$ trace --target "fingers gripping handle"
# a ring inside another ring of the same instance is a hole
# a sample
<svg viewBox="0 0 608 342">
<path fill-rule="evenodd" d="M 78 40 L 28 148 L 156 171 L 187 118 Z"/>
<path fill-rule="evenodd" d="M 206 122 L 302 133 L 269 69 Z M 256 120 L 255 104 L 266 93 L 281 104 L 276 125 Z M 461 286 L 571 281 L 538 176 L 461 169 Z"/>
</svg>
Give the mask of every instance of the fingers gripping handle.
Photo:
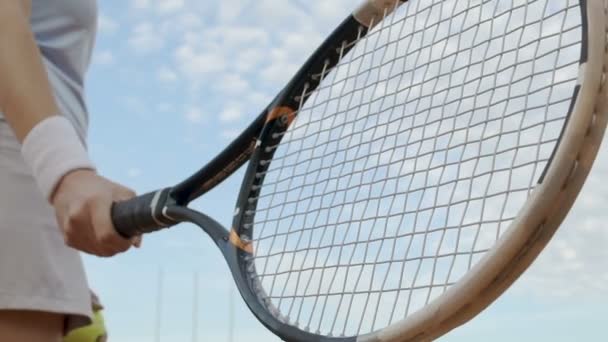
<svg viewBox="0 0 608 342">
<path fill-rule="evenodd" d="M 169 194 L 170 188 L 164 189 L 138 196 L 126 201 L 114 203 L 111 210 L 111 217 L 116 230 L 121 235 L 126 238 L 130 238 L 139 235 L 159 230 L 177 223 L 176 221 L 166 216 L 162 211 L 167 205 L 170 199 Z"/>
</svg>

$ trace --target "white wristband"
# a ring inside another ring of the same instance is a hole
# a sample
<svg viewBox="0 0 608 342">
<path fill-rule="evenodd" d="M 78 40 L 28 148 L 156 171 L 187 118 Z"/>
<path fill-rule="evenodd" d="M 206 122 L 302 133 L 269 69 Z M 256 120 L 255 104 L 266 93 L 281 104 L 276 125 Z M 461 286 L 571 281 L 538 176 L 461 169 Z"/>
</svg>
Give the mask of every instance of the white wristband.
<svg viewBox="0 0 608 342">
<path fill-rule="evenodd" d="M 31 169 L 36 180 L 46 199 L 50 201 L 55 189 L 62 178 L 71 171 L 79 169 L 95 169 L 93 163 L 89 160 L 87 152 L 70 121 L 61 116 L 53 116 L 43 120 L 33 127 L 26 137 L 23 142 L 21 151 L 25 161 Z"/>
</svg>

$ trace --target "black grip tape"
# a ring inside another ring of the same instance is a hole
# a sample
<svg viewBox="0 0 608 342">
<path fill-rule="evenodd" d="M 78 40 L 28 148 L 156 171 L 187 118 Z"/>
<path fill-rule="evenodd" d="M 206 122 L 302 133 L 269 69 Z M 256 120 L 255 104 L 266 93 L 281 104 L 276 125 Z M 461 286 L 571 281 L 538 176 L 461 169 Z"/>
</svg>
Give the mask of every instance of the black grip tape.
<svg viewBox="0 0 608 342">
<path fill-rule="evenodd" d="M 111 217 L 116 230 L 122 237 L 129 238 L 139 235 L 156 231 L 176 223 L 164 216 L 162 210 L 167 204 L 169 189 L 165 189 L 138 196 L 126 201 L 114 203 L 111 209 Z"/>
</svg>

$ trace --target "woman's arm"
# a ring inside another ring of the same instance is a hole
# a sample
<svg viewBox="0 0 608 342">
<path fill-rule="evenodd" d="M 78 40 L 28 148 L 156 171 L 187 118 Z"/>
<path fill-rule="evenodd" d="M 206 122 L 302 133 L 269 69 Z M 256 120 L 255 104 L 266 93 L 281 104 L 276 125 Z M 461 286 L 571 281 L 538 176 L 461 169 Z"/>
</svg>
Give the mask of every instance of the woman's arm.
<svg viewBox="0 0 608 342">
<path fill-rule="evenodd" d="M 82 251 L 101 256 L 110 256 L 128 249 L 132 243 L 137 245 L 139 240 L 128 241 L 120 237 L 115 231 L 110 218 L 110 209 L 113 201 L 124 200 L 134 196 L 133 192 L 98 175 L 88 160 L 87 154 L 71 124 L 65 118 L 61 117 L 37 46 L 29 24 L 31 0 L 0 0 L 0 108 L 21 144 L 24 159 L 31 169 L 44 194 L 55 209 L 57 220 L 63 232 L 66 244 Z"/>
<path fill-rule="evenodd" d="M 29 18 L 31 6 L 31 0 L 0 1 L 0 108 L 4 114 L 6 119 L 14 131 L 18 139 L 22 142 L 33 127 L 49 116 L 58 114 L 58 110 L 41 57 L 29 25 Z"/>
</svg>

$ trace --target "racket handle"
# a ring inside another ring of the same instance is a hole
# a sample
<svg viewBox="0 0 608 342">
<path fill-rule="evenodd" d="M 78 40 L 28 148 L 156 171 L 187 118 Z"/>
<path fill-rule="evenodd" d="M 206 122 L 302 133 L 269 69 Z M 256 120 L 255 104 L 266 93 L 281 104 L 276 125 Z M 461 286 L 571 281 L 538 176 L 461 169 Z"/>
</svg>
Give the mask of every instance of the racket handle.
<svg viewBox="0 0 608 342">
<path fill-rule="evenodd" d="M 144 194 L 122 202 L 117 202 L 112 205 L 111 212 L 111 218 L 117 232 L 123 237 L 128 238 L 156 231 L 167 227 L 177 223 L 177 222 L 167 217 L 163 214 L 163 210 L 166 206 L 168 201 L 170 188 L 160 190 Z"/>
</svg>

